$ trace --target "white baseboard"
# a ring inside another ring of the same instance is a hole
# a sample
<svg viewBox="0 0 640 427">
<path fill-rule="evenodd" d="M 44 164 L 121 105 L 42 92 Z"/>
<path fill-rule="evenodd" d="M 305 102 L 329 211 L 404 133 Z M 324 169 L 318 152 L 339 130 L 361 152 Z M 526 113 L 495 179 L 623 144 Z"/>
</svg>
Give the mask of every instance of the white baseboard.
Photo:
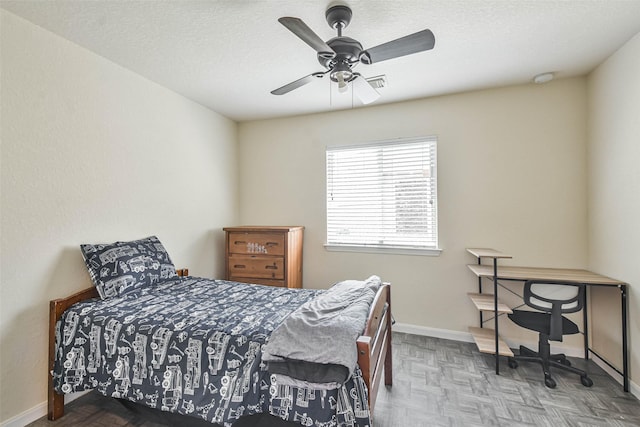
<svg viewBox="0 0 640 427">
<path fill-rule="evenodd" d="M 618 383 L 623 384 L 623 376 L 613 369 L 600 359 L 597 357 L 591 357 L 592 360 L 608 374 L 618 382 Z M 640 386 L 632 381 L 630 379 L 629 384 L 630 393 L 640 399 Z"/>
<path fill-rule="evenodd" d="M 7 420 L 0 425 L 3 427 L 23 427 L 28 424 L 38 419 L 47 414 L 47 402 L 42 402 L 34 407 L 27 410 Z"/>
<path fill-rule="evenodd" d="M 0 422 L 0 427 L 23 427 L 47 415 L 47 402 L 45 401 L 1 423 Z M 88 393 L 88 391 L 81 392 L 65 395 L 65 404 L 70 402 Z"/>
<path fill-rule="evenodd" d="M 396 322 L 391 329 L 395 332 L 398 332 L 432 337 L 464 342 L 474 342 L 472 335 L 470 333 L 434 328 Z"/>
<path fill-rule="evenodd" d="M 474 342 L 472 335 L 466 332 L 455 331 L 421 326 L 403 323 L 395 323 L 392 331 L 445 339 L 463 342 Z M 622 385 L 623 381 L 622 376 L 597 357 L 591 357 L 591 359 L 616 381 Z M 584 349 L 576 347 L 557 346 L 553 345 L 554 351 L 559 351 L 571 357 L 584 357 Z M 511 348 L 517 348 L 521 345 L 531 348 L 537 348 L 538 342 L 524 342 L 505 339 L 507 345 Z M 630 393 L 640 399 L 640 386 L 632 381 L 630 381 Z"/>
</svg>

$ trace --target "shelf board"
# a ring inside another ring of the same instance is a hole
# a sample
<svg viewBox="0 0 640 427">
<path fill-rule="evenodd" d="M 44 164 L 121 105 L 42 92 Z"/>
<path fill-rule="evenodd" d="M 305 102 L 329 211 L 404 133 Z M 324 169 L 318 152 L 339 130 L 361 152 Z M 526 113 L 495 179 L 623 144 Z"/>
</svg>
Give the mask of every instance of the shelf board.
<svg viewBox="0 0 640 427">
<path fill-rule="evenodd" d="M 468 295 L 479 311 L 494 311 L 494 298 L 493 294 L 468 293 Z M 504 313 L 511 314 L 512 310 L 507 305 L 503 303 L 498 300 L 498 313 Z"/>
<path fill-rule="evenodd" d="M 471 333 L 480 352 L 491 354 L 495 354 L 495 337 L 494 330 L 489 328 L 469 327 L 469 332 Z M 502 339 L 498 336 L 498 342 L 499 344 L 498 351 L 501 356 L 513 357 L 514 355 L 512 351 Z"/>
<path fill-rule="evenodd" d="M 493 249 L 487 248 L 467 248 L 466 251 L 478 258 L 512 258 L 512 256 L 507 254 L 502 253 Z"/>
</svg>

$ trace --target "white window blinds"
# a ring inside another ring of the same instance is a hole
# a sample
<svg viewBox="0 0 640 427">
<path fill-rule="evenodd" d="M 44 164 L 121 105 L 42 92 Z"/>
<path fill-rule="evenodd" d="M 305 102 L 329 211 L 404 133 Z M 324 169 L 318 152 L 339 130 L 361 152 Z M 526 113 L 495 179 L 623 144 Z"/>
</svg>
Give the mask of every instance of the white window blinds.
<svg viewBox="0 0 640 427">
<path fill-rule="evenodd" d="M 327 245 L 334 246 L 421 249 L 437 249 L 437 194 L 436 171 L 436 138 L 430 137 L 417 139 L 392 141 L 345 147 L 328 147 L 326 153 L 327 179 Z"/>
</svg>

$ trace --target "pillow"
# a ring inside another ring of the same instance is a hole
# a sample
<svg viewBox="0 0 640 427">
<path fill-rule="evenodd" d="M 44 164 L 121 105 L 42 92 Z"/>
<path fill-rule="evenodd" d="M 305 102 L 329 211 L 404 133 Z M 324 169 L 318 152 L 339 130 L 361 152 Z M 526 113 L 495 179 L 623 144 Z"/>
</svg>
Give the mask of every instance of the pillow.
<svg viewBox="0 0 640 427">
<path fill-rule="evenodd" d="M 80 244 L 81 251 L 90 276 L 102 299 L 123 295 L 134 290 L 149 286 L 177 275 L 174 265 L 164 247 L 156 236 L 129 242 L 117 242 L 109 244 Z"/>
</svg>

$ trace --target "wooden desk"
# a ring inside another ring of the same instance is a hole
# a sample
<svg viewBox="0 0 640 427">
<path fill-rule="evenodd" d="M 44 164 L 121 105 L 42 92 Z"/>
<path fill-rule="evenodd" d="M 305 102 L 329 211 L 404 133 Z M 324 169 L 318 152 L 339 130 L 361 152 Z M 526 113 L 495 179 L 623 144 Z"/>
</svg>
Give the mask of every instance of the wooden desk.
<svg viewBox="0 0 640 427">
<path fill-rule="evenodd" d="M 583 313 L 584 329 L 584 342 L 585 358 L 587 360 L 590 352 L 623 376 L 623 387 L 625 392 L 629 391 L 628 347 L 627 326 L 628 321 L 627 294 L 627 283 L 586 270 L 578 269 L 567 269 L 505 266 L 497 267 L 497 260 L 501 258 L 512 258 L 491 249 L 466 249 L 478 259 L 478 264 L 467 265 L 469 269 L 478 277 L 480 290 L 482 293 L 481 282 L 483 278 L 493 281 L 494 285 L 494 295 L 495 339 L 495 349 L 499 349 L 499 340 L 497 322 L 498 314 L 505 311 L 499 309 L 500 305 L 498 299 L 498 280 L 513 281 L 542 280 L 560 284 L 567 283 L 619 288 L 621 298 L 622 348 L 623 359 L 622 365 L 622 371 L 616 367 L 589 347 L 588 330 L 588 307 L 586 303 L 586 293 Z M 493 260 L 492 265 L 481 264 L 482 258 L 489 258 Z M 499 357 L 496 355 L 496 373 L 499 373 Z M 481 315 L 481 326 L 483 320 Z M 497 350 L 495 354 L 500 354 Z"/>
<path fill-rule="evenodd" d="M 582 269 L 563 269 L 547 268 L 500 266 L 498 273 L 498 279 L 507 280 L 525 281 L 530 280 L 547 280 L 557 282 L 574 283 L 590 285 L 615 286 L 626 285 L 626 283 Z M 484 265 L 472 264 L 467 267 L 479 277 L 493 278 L 493 270 L 491 265 Z"/>
</svg>

